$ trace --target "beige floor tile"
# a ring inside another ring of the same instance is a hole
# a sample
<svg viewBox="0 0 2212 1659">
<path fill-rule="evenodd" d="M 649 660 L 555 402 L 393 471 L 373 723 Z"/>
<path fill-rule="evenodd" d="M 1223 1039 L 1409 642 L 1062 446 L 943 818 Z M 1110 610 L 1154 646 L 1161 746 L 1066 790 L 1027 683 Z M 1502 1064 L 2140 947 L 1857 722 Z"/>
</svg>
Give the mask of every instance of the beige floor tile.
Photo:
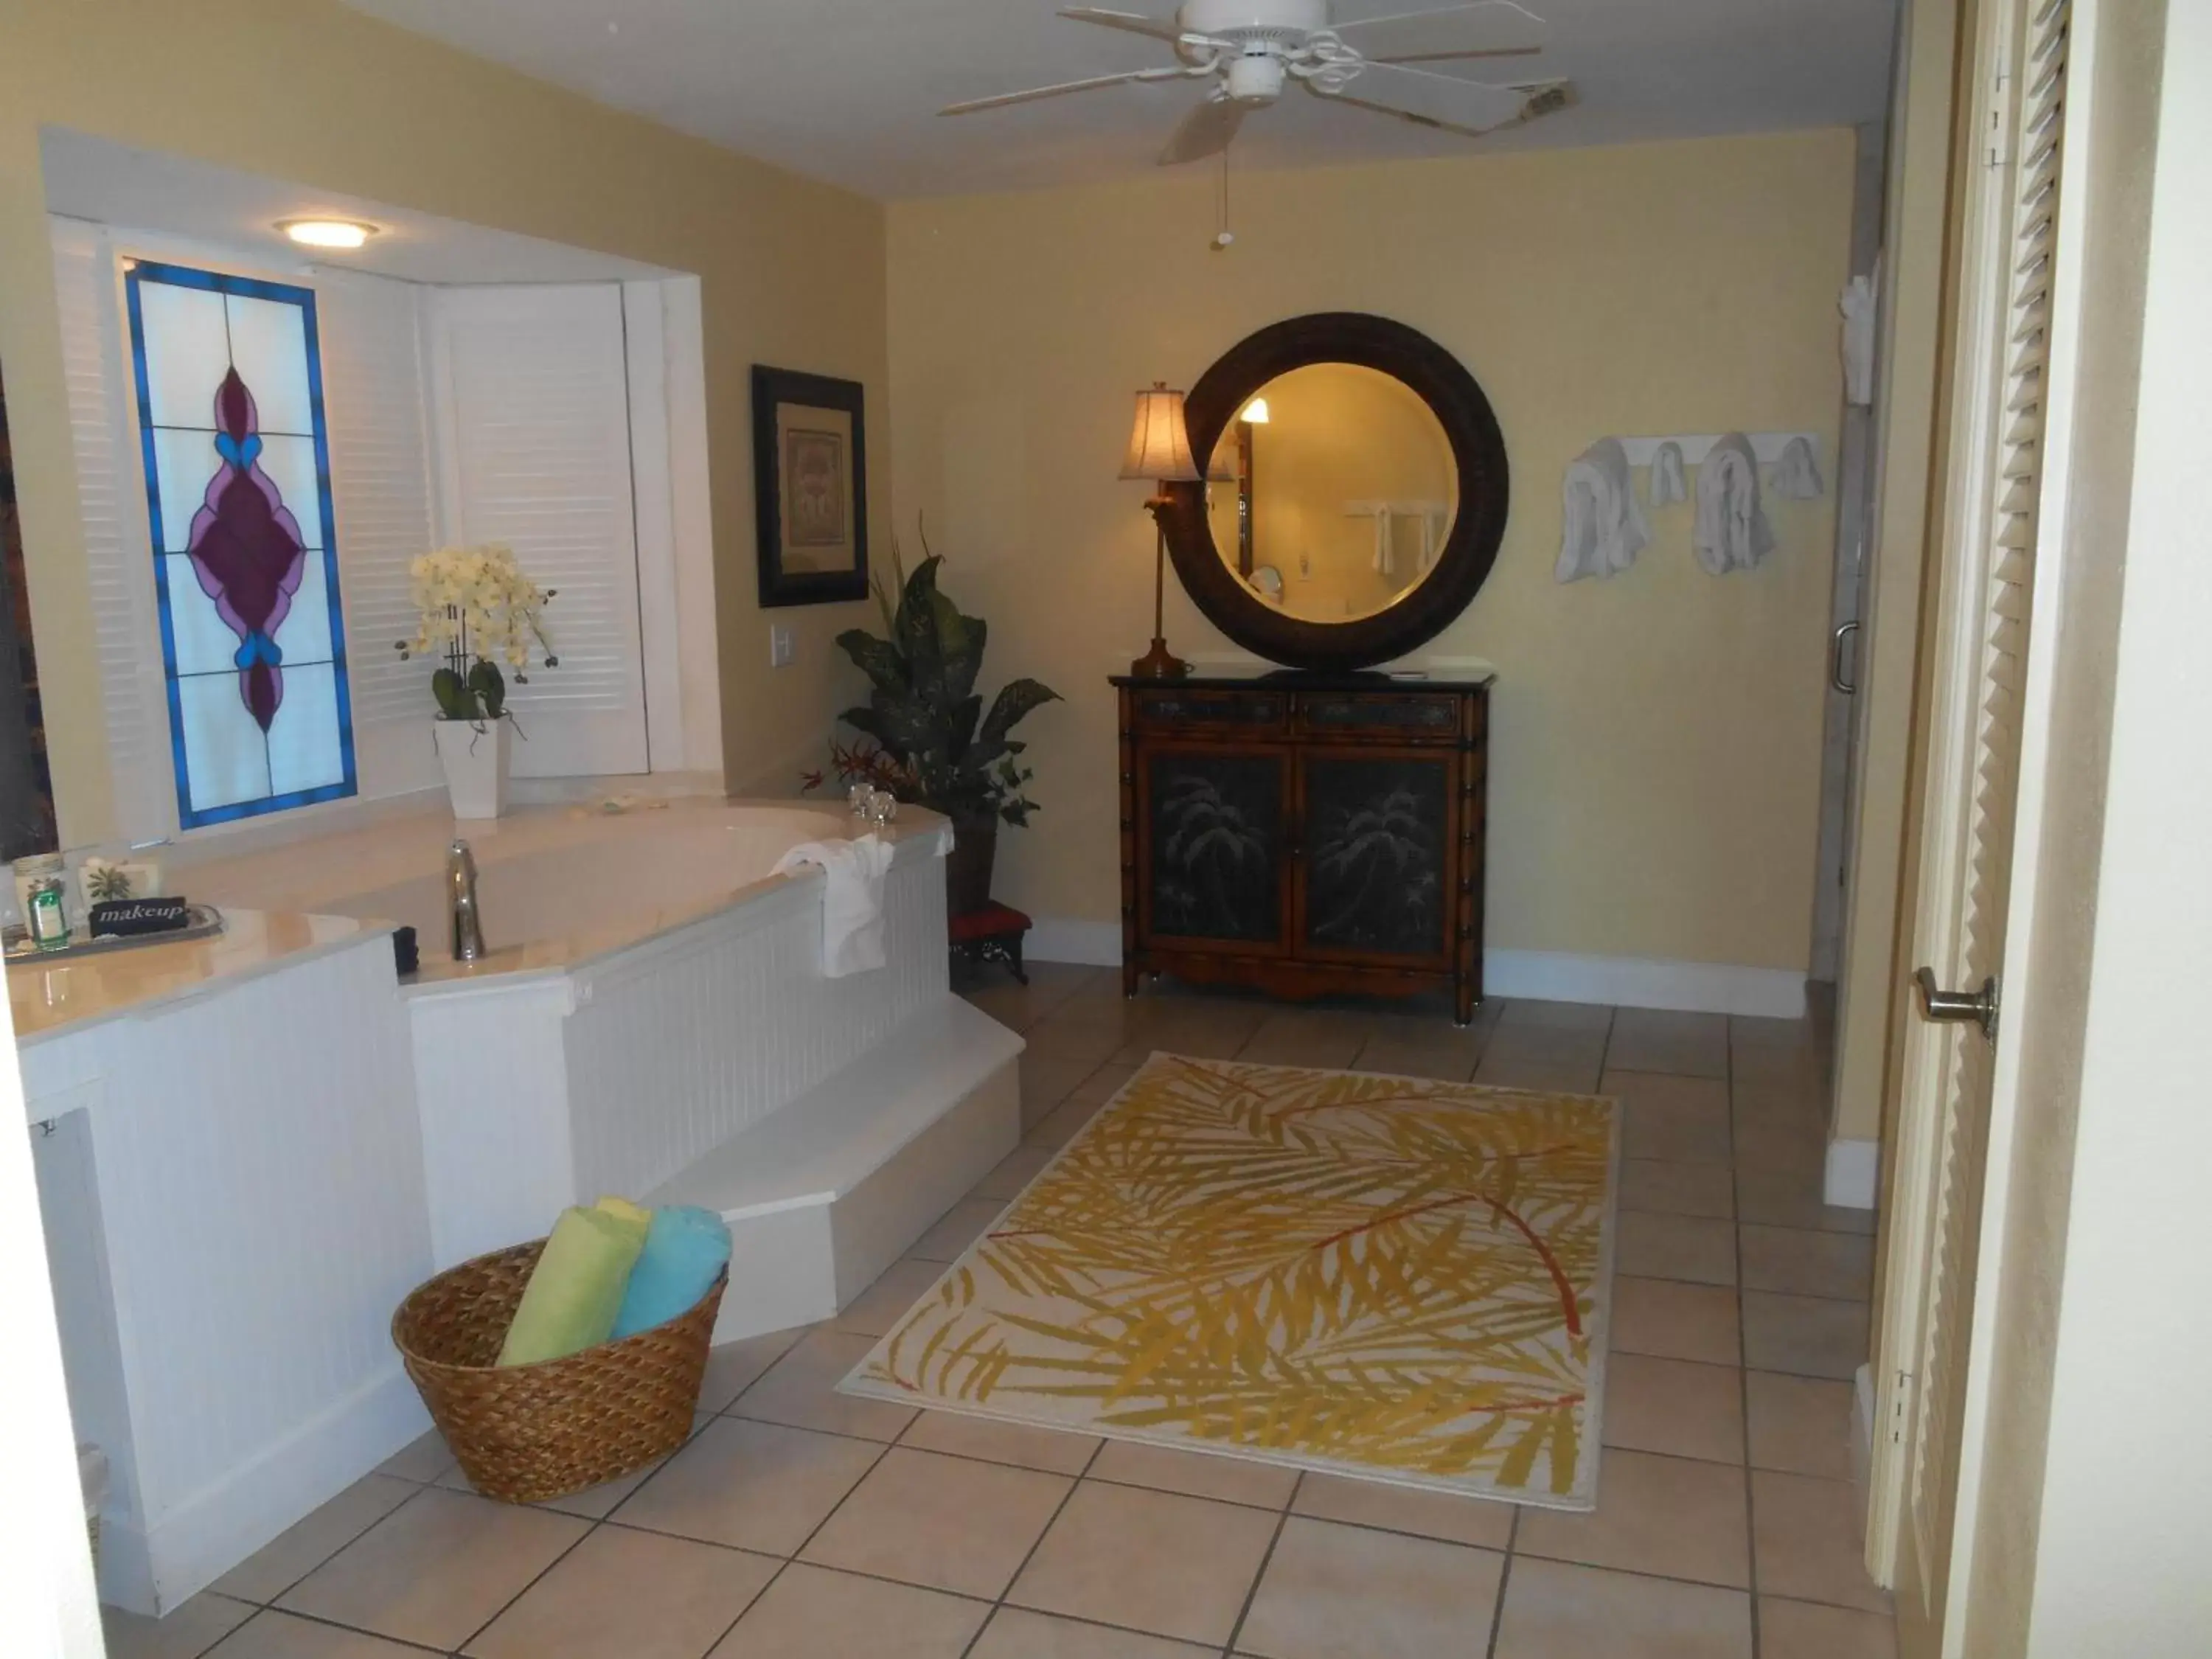
<svg viewBox="0 0 2212 1659">
<path fill-rule="evenodd" d="M 1589 1095 L 1597 1092 L 1600 1067 L 1595 1054 L 1586 1060 L 1554 1060 L 1492 1052 L 1486 1053 L 1471 1081 L 1484 1086 L 1546 1092 Z"/>
<path fill-rule="evenodd" d="M 1462 1082 L 1470 1079 L 1481 1054 L 1482 1037 L 1473 1030 L 1459 1030 L 1447 1024 L 1408 1030 L 1395 1025 L 1378 1025 L 1352 1060 L 1353 1068 L 1363 1072 Z"/>
<path fill-rule="evenodd" d="M 1710 1079 L 1629 1071 L 1608 1065 L 1601 1076 L 1601 1091 L 1622 1102 L 1624 1111 L 1623 1151 L 1627 1157 L 1726 1166 L 1731 1159 L 1731 1131 L 1726 1085 Z"/>
<path fill-rule="evenodd" d="M 1103 1062 L 1103 1054 L 1093 1059 L 1073 1060 L 1047 1057 L 1032 1049 L 1024 1052 L 1018 1061 L 1023 1125 L 1033 1127 L 1059 1105 Z"/>
<path fill-rule="evenodd" d="M 1728 1019 L 1732 1052 L 1752 1050 L 1787 1053 L 1814 1050 L 1819 1046 L 1815 1029 L 1809 1020 L 1759 1017 L 1730 1016 Z"/>
<path fill-rule="evenodd" d="M 1261 1510 L 1134 1488 L 1087 1482 L 1077 1488 L 1006 1595 L 1012 1604 L 1218 1646 L 1226 1642 L 1266 1553 L 1279 1517 Z"/>
<path fill-rule="evenodd" d="M 1085 1098 L 1079 1095 L 1067 1100 L 1025 1134 L 1021 1150 L 1054 1153 L 1073 1139 L 1105 1106 L 1105 1098 Z"/>
<path fill-rule="evenodd" d="M 1006 1201 L 991 1199 L 967 1199 L 957 1204 L 919 1237 L 908 1251 L 909 1256 L 922 1261 L 953 1262 L 1005 1212 Z"/>
<path fill-rule="evenodd" d="M 596 1520 L 608 1516 L 665 1465 L 665 1458 L 622 1478 L 544 1502 L 537 1507 Z M 694 1434 L 699 1432 L 713 1418 L 703 1416 L 695 1419 Z"/>
<path fill-rule="evenodd" d="M 1731 1286 L 1736 1283 L 1735 1228 L 1722 1220 L 1625 1211 L 1617 1217 L 1617 1270 L 1626 1274 Z"/>
<path fill-rule="evenodd" d="M 969 1659 L 1211 1659 L 1214 1649 L 1009 1607 L 1000 1607 L 969 1655 Z"/>
<path fill-rule="evenodd" d="M 831 1328 L 840 1332 L 879 1337 L 889 1334 L 921 1298 L 928 1295 L 945 1273 L 945 1263 L 908 1257 L 896 1262 L 831 1322 Z M 1006 1200 L 981 1200 L 1003 1210 Z"/>
<path fill-rule="evenodd" d="M 1110 1101 L 1133 1077 L 1137 1068 L 1134 1064 L 1109 1063 L 1099 1067 L 1069 1097 L 1072 1102 L 1103 1103 Z"/>
<path fill-rule="evenodd" d="M 1603 1029 L 1535 1025 L 1516 1025 L 1508 1019 L 1492 1033 L 1485 1047 L 1483 1060 L 1507 1060 L 1535 1065 L 1593 1066 L 1602 1071 L 1605 1042 Z"/>
<path fill-rule="evenodd" d="M 1809 1604 L 1761 1595 L 1758 1611 L 1762 1659 L 1895 1659 L 1898 1652 L 1894 1620 L 1887 1615 Z"/>
<path fill-rule="evenodd" d="M 849 1570 L 945 1591 L 992 1598 L 1004 1591 L 1074 1484 L 1067 1477 L 900 1448 L 889 1452 L 807 1544 L 802 1557 L 815 1565 Z"/>
<path fill-rule="evenodd" d="M 1439 1654 L 1481 1651 L 1492 1619 L 1504 1559 L 1493 1552 L 1294 1516 L 1284 1526 L 1237 1639 L 1237 1650 L 1267 1659 L 1430 1659 Z"/>
<path fill-rule="evenodd" d="M 1741 1589 L 1750 1586 L 1743 1470 L 1722 1464 L 1608 1449 L 1601 1464 L 1598 1507 L 1593 1514 L 1574 1514 L 1531 1509 L 1523 1510 L 1516 1540 L 1516 1553 L 1656 1574 Z"/>
<path fill-rule="evenodd" d="M 1028 966 L 1029 983 L 1025 986 L 995 970 L 987 970 L 968 976 L 959 993 L 970 1003 L 1014 1030 L 1024 1030 L 1074 999 L 1106 973 L 1104 969 L 1041 962 Z"/>
<path fill-rule="evenodd" d="M 422 1650 L 276 1611 L 261 1612 L 210 1651 L 210 1659 L 421 1659 Z M 109 1659 L 123 1658 L 112 1648 Z"/>
<path fill-rule="evenodd" d="M 702 1381 L 699 1406 L 702 1410 L 716 1413 L 727 1408 L 744 1389 L 751 1385 L 807 1334 L 807 1327 L 764 1334 L 711 1348 Z"/>
<path fill-rule="evenodd" d="M 896 1439 L 912 1419 L 913 1408 L 837 1394 L 835 1388 L 872 1349 L 876 1339 L 834 1331 L 816 1331 L 807 1335 L 738 1398 L 729 1412 L 735 1416 L 886 1442 Z"/>
<path fill-rule="evenodd" d="M 1061 1065 L 1079 1066 L 1093 1071 L 1121 1046 L 1121 1038 L 1114 1028 L 1094 1018 L 1070 1018 L 1065 1005 L 1037 1022 L 1024 1035 L 1028 1046 L 1024 1054 Z"/>
<path fill-rule="evenodd" d="M 1017 1197 L 1050 1164 L 1052 1153 L 1042 1148 L 1024 1147 L 1017 1149 L 988 1172 L 974 1186 L 968 1196 L 972 1199 L 994 1199 L 1006 1203 Z"/>
<path fill-rule="evenodd" d="M 691 1540 L 610 1527 L 595 1530 L 541 1577 L 465 1650 L 477 1659 L 695 1659 L 721 1636 L 779 1570 L 778 1561 Z"/>
<path fill-rule="evenodd" d="M 454 1467 L 454 1457 L 437 1429 L 428 1430 L 380 1466 L 375 1473 L 424 1484 L 432 1483 Z"/>
<path fill-rule="evenodd" d="M 1610 1342 L 1614 1352 L 1640 1353 L 1726 1365 L 1741 1363 L 1741 1347 L 1737 1297 L 1733 1289 L 1621 1275 L 1615 1279 L 1610 1320 Z"/>
<path fill-rule="evenodd" d="M 1415 1534 L 1467 1545 L 1503 1549 L 1510 1541 L 1514 1509 L 1506 1503 L 1309 1472 L 1299 1484 L 1292 1512 L 1321 1519 Z"/>
<path fill-rule="evenodd" d="M 1750 1115 L 1739 1109 L 1733 1121 L 1734 1162 L 1738 1169 L 1775 1170 L 1805 1173 L 1823 1169 L 1826 1153 L 1826 1133 L 1816 1124 L 1808 1128 L 1805 1121 Z"/>
<path fill-rule="evenodd" d="M 448 1650 L 463 1643 L 589 1529 L 579 1518 L 489 1501 L 471 1494 L 427 1487 L 332 1558 L 280 1599 L 283 1607 L 403 1640 Z"/>
<path fill-rule="evenodd" d="M 1729 1050 L 1726 1016 L 1712 1014 L 1621 1007 L 1613 1023 L 1607 1049 L 1608 1067 L 1715 1079 L 1727 1078 Z"/>
<path fill-rule="evenodd" d="M 211 1589 L 251 1602 L 268 1603 L 420 1490 L 414 1483 L 388 1476 L 370 1474 L 340 1492 L 248 1559 L 215 1581 Z"/>
<path fill-rule="evenodd" d="M 708 1659 L 959 1659 L 991 1610 L 988 1604 L 902 1584 L 890 1583 L 795 1563 L 786 1570 L 710 1655 Z"/>
<path fill-rule="evenodd" d="M 1838 1480 L 1851 1479 L 1852 1383 L 1755 1370 L 1747 1373 L 1750 1461 L 1754 1467 Z"/>
<path fill-rule="evenodd" d="M 1128 1039 L 1111 1055 L 1109 1063 L 1134 1068 L 1157 1053 L 1175 1054 L 1194 1059 L 1232 1059 L 1247 1044 L 1271 1010 L 1262 1006 L 1223 1003 L 1158 1022 L 1151 1028 Z"/>
<path fill-rule="evenodd" d="M 1740 1244 L 1743 1283 L 1746 1289 L 1864 1301 L 1871 1296 L 1875 1240 L 1869 1236 L 1744 1224 L 1741 1230 Z"/>
<path fill-rule="evenodd" d="M 1503 1001 L 1498 1022 L 1500 1031 L 1534 1027 L 1576 1030 L 1603 1035 L 1610 1027 L 1615 1011 L 1607 1005 L 1553 1001 L 1539 999 L 1515 998 Z"/>
<path fill-rule="evenodd" d="M 1872 1234 L 1877 1230 L 1877 1211 L 1828 1206 L 1823 1197 L 1824 1170 L 1818 1169 L 1780 1170 L 1751 1167 L 1735 1171 L 1738 1220 L 1750 1224 L 1838 1232 Z"/>
<path fill-rule="evenodd" d="M 1605 1381 L 1603 1444 L 1727 1463 L 1744 1462 L 1743 1373 L 1736 1368 L 1620 1352 L 1609 1356 Z"/>
<path fill-rule="evenodd" d="M 1745 1364 L 1753 1369 L 1849 1381 L 1869 1356 L 1869 1312 L 1866 1304 L 1747 1291 L 1742 1297 Z"/>
<path fill-rule="evenodd" d="M 1231 1456 L 1109 1439 L 1089 1468 L 1089 1478 L 1279 1510 L 1288 1504 L 1299 1477 L 1297 1470 Z"/>
<path fill-rule="evenodd" d="M 1622 1160 L 1620 1181 L 1621 1209 L 1723 1219 L 1734 1218 L 1734 1193 L 1731 1172 L 1725 1164 L 1688 1163 L 1631 1157 Z"/>
<path fill-rule="evenodd" d="M 1824 1107 L 1831 1092 L 1832 1058 L 1826 1049 L 1816 1048 L 1790 1048 L 1754 1047 L 1736 1046 L 1731 1049 L 1730 1080 L 1738 1088 L 1771 1096 L 1778 1102 L 1785 1099 L 1817 1102 Z"/>
<path fill-rule="evenodd" d="M 1889 1596 L 1871 1583 L 1863 1561 L 1865 1501 L 1851 1482 L 1759 1470 L 1752 1474 L 1752 1514 L 1761 1590 L 1774 1595 L 1887 1613 Z"/>
<path fill-rule="evenodd" d="M 107 1659 L 196 1659 L 256 1612 L 252 1605 L 208 1590 L 191 1596 L 162 1620 L 155 1620 L 103 1605 L 100 1610 Z"/>
<path fill-rule="evenodd" d="M 968 1416 L 953 1411 L 923 1409 L 900 1439 L 901 1446 L 1071 1476 L 1082 1474 L 1103 1443 L 1097 1437 Z"/>
<path fill-rule="evenodd" d="M 1753 1652 L 1751 1598 L 1741 1591 L 1649 1577 L 1523 1557 L 1516 1560 L 1505 1589 L 1495 1659 L 1749 1659 Z"/>
<path fill-rule="evenodd" d="M 1238 1060 L 1253 1063 L 1335 1069 L 1347 1069 L 1367 1041 L 1370 1028 L 1363 1019 L 1328 1011 L 1292 1009 L 1273 1013 L 1258 1028 L 1237 1054 Z"/>
<path fill-rule="evenodd" d="M 619 1523 L 781 1556 L 793 1552 L 858 1483 L 879 1455 L 879 1448 L 864 1442 L 778 1425 L 726 1418 L 711 1424 L 612 1515 Z"/>
</svg>

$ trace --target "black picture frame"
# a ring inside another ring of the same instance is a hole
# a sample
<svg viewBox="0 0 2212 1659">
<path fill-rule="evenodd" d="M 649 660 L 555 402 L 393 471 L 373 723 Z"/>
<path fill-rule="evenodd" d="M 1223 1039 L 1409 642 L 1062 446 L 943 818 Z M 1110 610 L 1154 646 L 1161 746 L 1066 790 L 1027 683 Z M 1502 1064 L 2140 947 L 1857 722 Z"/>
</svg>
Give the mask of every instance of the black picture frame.
<svg viewBox="0 0 2212 1659">
<path fill-rule="evenodd" d="M 1355 671 L 1405 655 L 1433 638 L 1466 610 L 1490 574 L 1500 549 L 1510 510 L 1510 471 L 1499 422 L 1480 386 L 1458 359 L 1428 337 L 1393 319 L 1340 312 L 1297 317 L 1265 327 L 1238 343 L 1207 370 L 1188 395 L 1185 411 L 1192 452 L 1204 462 L 1242 408 L 1270 381 L 1297 368 L 1327 362 L 1349 363 L 1378 371 L 1404 384 L 1429 406 L 1449 439 L 1457 472 L 1459 511 L 1431 575 L 1395 604 L 1372 616 L 1341 623 L 1316 623 L 1287 615 L 1256 598 L 1214 544 L 1203 483 L 1170 483 L 1163 520 L 1170 553 L 1182 585 L 1200 611 L 1236 643 L 1275 663 L 1310 671 Z"/>
<path fill-rule="evenodd" d="M 759 602 L 763 609 L 864 599 L 869 593 L 864 389 L 859 382 L 756 364 L 752 370 L 753 431 Z M 794 568 L 791 530 L 794 508 L 806 518 L 810 538 L 835 537 L 839 558 L 836 568 Z M 832 417 L 818 432 L 792 428 L 781 415 L 786 410 L 823 411 Z M 794 466 L 808 468 L 813 483 L 794 489 L 790 476 Z"/>
</svg>

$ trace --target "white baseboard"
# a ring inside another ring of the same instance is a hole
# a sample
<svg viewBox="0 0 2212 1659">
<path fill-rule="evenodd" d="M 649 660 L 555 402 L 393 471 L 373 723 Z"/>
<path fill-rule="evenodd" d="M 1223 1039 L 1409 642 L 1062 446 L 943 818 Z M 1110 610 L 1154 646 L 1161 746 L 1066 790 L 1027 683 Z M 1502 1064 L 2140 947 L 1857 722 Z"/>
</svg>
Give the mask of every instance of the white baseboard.
<svg viewBox="0 0 2212 1659">
<path fill-rule="evenodd" d="M 1485 952 L 1485 993 L 1493 995 L 1669 1010 L 1789 1018 L 1804 1017 L 1806 976 L 1802 972 L 1733 965 L 1522 951 L 1506 950 Z"/>
<path fill-rule="evenodd" d="M 1492 951 L 1485 958 L 1486 992 L 1492 995 L 1785 1018 L 1802 1018 L 1805 1012 L 1807 977 L 1803 973 L 1772 969 L 1522 951 Z M 1121 929 L 1116 923 L 1047 917 L 1036 919 L 1025 945 L 1028 959 L 1080 965 L 1119 966 L 1121 960 Z"/>
<path fill-rule="evenodd" d="M 1877 1140 L 1837 1139 L 1827 1145 L 1824 1180 L 1825 1203 L 1834 1206 L 1863 1209 L 1877 1207 L 1880 1170 L 1880 1144 Z"/>
</svg>

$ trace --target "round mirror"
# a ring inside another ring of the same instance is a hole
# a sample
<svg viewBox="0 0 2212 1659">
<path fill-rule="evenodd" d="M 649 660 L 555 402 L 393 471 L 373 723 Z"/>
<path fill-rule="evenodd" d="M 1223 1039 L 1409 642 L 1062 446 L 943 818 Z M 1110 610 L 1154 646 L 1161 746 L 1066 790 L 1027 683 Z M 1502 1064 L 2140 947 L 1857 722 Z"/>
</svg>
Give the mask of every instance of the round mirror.
<svg viewBox="0 0 2212 1659">
<path fill-rule="evenodd" d="M 1322 362 L 1296 368 L 1264 384 L 1215 443 L 1207 493 L 1212 542 L 1218 556 L 1255 593 L 1292 617 L 1316 624 L 1369 618 L 1400 602 L 1434 574 L 1457 512 L 1456 472 L 1449 438 L 1427 404 L 1400 380 L 1355 363 Z"/>
<path fill-rule="evenodd" d="M 1488 574 L 1502 538 L 1508 504 L 1507 459 L 1494 415 L 1480 387 L 1455 358 L 1415 330 L 1370 315 L 1337 313 L 1295 319 L 1259 331 L 1227 353 L 1194 387 L 1186 408 L 1192 452 L 1206 459 L 1206 483 L 1174 485 L 1165 524 L 1178 574 L 1197 605 L 1235 641 L 1273 660 L 1306 669 L 1357 669 L 1401 656 L 1435 636 L 1463 611 Z"/>
</svg>

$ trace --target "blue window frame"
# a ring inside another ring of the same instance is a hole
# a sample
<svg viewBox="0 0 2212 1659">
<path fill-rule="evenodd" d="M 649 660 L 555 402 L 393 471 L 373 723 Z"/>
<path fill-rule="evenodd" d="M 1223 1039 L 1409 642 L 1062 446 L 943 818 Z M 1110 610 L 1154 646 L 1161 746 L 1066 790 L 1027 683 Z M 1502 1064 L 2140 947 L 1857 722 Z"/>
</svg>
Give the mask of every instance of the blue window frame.
<svg viewBox="0 0 2212 1659">
<path fill-rule="evenodd" d="M 305 288 L 142 260 L 126 270 L 125 287 L 180 826 L 196 828 L 352 795 L 357 791 L 314 293 Z"/>
</svg>

